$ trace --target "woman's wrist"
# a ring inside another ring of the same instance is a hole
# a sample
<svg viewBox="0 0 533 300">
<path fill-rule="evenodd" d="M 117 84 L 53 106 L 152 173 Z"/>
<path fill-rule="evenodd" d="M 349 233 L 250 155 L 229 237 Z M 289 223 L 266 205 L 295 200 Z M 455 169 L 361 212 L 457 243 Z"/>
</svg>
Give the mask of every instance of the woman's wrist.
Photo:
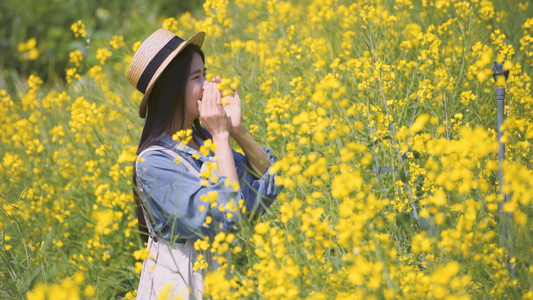
<svg viewBox="0 0 533 300">
<path fill-rule="evenodd" d="M 219 132 L 221 133 L 213 134 L 212 136 L 213 142 L 224 142 L 229 141 L 230 135 L 230 133 L 228 132 Z"/>
<path fill-rule="evenodd" d="M 249 164 L 252 168 L 253 175 L 257 178 L 261 177 L 268 169 L 270 165 L 269 157 L 265 151 L 255 140 L 248 130 L 244 126 L 240 126 L 240 128 L 233 128 L 235 129 L 232 133 L 231 137 L 234 139 L 244 152 Z"/>
<path fill-rule="evenodd" d="M 216 144 L 215 155 L 216 160 L 217 164 L 217 172 L 219 176 L 224 176 L 234 182 L 238 182 L 238 179 L 232 152 L 229 139 L 230 139 L 229 132 L 222 132 L 217 134 L 213 135 L 213 143 Z"/>
<path fill-rule="evenodd" d="M 231 137 L 235 139 L 246 135 L 249 134 L 249 133 L 246 127 L 242 125 L 238 126 L 240 127 L 232 127 L 231 131 L 230 132 Z"/>
</svg>

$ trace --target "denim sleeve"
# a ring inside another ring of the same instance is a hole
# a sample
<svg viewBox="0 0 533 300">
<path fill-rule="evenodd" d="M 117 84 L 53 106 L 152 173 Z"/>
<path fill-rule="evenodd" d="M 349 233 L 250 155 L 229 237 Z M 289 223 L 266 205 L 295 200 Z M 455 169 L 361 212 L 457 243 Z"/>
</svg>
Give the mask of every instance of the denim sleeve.
<svg viewBox="0 0 533 300">
<path fill-rule="evenodd" d="M 260 178 L 255 178 L 250 171 L 251 169 L 248 161 L 244 155 L 234 151 L 234 156 L 236 163 L 237 170 L 240 180 L 240 188 L 245 204 L 245 218 L 249 220 L 255 219 L 265 213 L 266 209 L 271 206 L 284 187 L 280 185 L 277 185 L 276 180 L 277 174 L 271 173 L 269 168 Z M 278 159 L 268 148 L 263 147 L 269 159 L 271 165 Z"/>
<path fill-rule="evenodd" d="M 175 163 L 175 158 L 166 153 L 159 151 L 149 151 L 143 155 L 137 164 L 136 171 L 144 192 L 146 205 L 150 215 L 155 232 L 160 236 L 168 240 L 178 237 L 194 240 L 204 236 L 213 236 L 219 231 L 235 232 L 239 230 L 238 224 L 240 216 L 238 208 L 239 200 L 246 198 L 241 191 L 226 183 L 225 177 L 219 177 L 216 182 L 206 181 L 190 173 L 183 163 Z M 213 197 L 213 193 L 208 197 L 208 192 L 215 192 L 217 197 Z"/>
</svg>

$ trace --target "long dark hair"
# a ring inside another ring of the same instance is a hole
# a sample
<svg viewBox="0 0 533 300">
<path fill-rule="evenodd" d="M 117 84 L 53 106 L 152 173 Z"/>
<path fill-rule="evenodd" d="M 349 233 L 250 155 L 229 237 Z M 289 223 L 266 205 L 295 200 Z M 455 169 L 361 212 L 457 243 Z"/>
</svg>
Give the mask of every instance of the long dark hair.
<svg viewBox="0 0 533 300">
<path fill-rule="evenodd" d="M 137 152 L 137 155 L 147 148 L 155 144 L 164 134 L 173 130 L 182 130 L 184 125 L 185 115 L 185 100 L 186 86 L 188 79 L 192 60 L 194 53 L 198 53 L 205 64 L 205 57 L 202 51 L 198 46 L 191 44 L 182 50 L 170 63 L 165 69 L 155 83 L 148 100 L 146 121 L 142 132 L 140 141 Z M 134 164 L 132 181 L 133 183 L 133 191 L 140 234 L 143 242 L 147 242 L 149 234 L 143 214 L 141 197 L 137 188 L 136 169 Z M 207 139 L 200 125 L 199 118 L 193 121 L 193 129 L 203 141 Z M 179 122 L 179 128 L 171 128 Z"/>
</svg>

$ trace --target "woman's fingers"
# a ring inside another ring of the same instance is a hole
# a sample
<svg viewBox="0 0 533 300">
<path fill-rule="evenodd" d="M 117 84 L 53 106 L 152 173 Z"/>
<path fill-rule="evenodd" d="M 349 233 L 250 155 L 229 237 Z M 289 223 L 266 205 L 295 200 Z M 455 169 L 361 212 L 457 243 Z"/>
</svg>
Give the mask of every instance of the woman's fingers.
<svg viewBox="0 0 533 300">
<path fill-rule="evenodd" d="M 217 84 L 222 82 L 222 80 L 219 76 L 215 76 L 217 77 L 212 78 L 211 82 L 213 83 L 217 83 Z M 219 91 L 219 92 L 222 98 L 225 95 L 222 95 L 222 91 Z"/>
<path fill-rule="evenodd" d="M 237 89 L 235 87 L 234 92 L 234 97 L 240 104 L 240 99 L 239 94 Z"/>
<path fill-rule="evenodd" d="M 216 103 L 217 105 L 221 105 L 221 91 L 219 91 L 216 87 L 216 82 L 214 85 L 215 95 Z"/>
<path fill-rule="evenodd" d="M 212 107 L 213 102 L 215 99 L 215 89 L 216 83 L 212 82 L 210 83 L 209 84 L 209 100 L 208 104 Z"/>
<path fill-rule="evenodd" d="M 202 100 L 201 99 L 202 110 L 203 114 L 205 114 L 207 110 L 207 104 L 209 100 L 209 94 L 210 90 L 209 87 L 209 83 L 205 84 L 204 86 Z"/>
<path fill-rule="evenodd" d="M 217 88 L 217 83 L 213 82 L 209 82 L 204 88 L 204 92 L 201 105 L 200 116 L 202 123 L 205 127 L 208 130 L 214 135 L 220 133 L 225 133 L 229 132 L 229 127 L 228 118 L 224 109 L 221 104 L 221 98 L 219 90 Z"/>
<path fill-rule="evenodd" d="M 211 109 L 215 109 L 216 99 L 216 83 L 212 82 L 210 82 L 209 85 L 209 97 L 208 102 L 210 110 Z"/>
<path fill-rule="evenodd" d="M 221 104 L 221 94 L 219 90 L 217 88 L 217 83 L 213 82 L 212 81 L 209 85 L 210 91 L 210 97 L 212 101 L 211 103 L 211 107 L 214 109 L 218 109 L 217 106 Z"/>
<path fill-rule="evenodd" d="M 209 82 L 204 89 L 204 96 L 202 99 L 202 108 L 203 114 L 220 114 L 223 110 L 221 104 L 221 97 L 220 92 L 217 88 L 217 84 L 213 82 Z"/>
</svg>

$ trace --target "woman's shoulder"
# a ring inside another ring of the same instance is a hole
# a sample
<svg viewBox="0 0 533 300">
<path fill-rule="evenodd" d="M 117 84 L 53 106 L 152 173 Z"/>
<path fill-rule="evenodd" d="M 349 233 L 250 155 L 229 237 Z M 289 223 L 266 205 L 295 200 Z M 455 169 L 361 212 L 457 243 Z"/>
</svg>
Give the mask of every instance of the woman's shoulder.
<svg viewBox="0 0 533 300">
<path fill-rule="evenodd" d="M 138 156 L 139 161 L 144 161 L 148 158 L 169 158 L 173 152 L 171 149 L 162 146 L 156 145 L 154 145 L 147 148 L 141 152 Z"/>
<path fill-rule="evenodd" d="M 136 165 L 137 165 L 137 171 L 141 167 L 142 170 L 156 169 L 165 168 L 169 168 L 169 163 L 174 162 L 178 165 L 180 155 L 174 151 L 168 148 L 155 145 L 157 146 L 152 146 L 146 149 L 139 154 Z"/>
<path fill-rule="evenodd" d="M 160 184 L 170 184 L 178 178 L 181 178 L 190 172 L 191 166 L 186 164 L 186 162 L 172 150 L 164 147 L 153 147 L 155 148 L 149 149 L 140 155 L 136 164 L 136 173 L 143 183 L 150 182 L 157 182 Z"/>
<path fill-rule="evenodd" d="M 181 153 L 173 153 L 176 147 L 179 142 L 174 140 L 172 136 L 166 133 L 165 133 L 150 145 L 143 149 L 138 155 L 139 159 L 144 158 L 167 158 L 175 156 Z"/>
</svg>

